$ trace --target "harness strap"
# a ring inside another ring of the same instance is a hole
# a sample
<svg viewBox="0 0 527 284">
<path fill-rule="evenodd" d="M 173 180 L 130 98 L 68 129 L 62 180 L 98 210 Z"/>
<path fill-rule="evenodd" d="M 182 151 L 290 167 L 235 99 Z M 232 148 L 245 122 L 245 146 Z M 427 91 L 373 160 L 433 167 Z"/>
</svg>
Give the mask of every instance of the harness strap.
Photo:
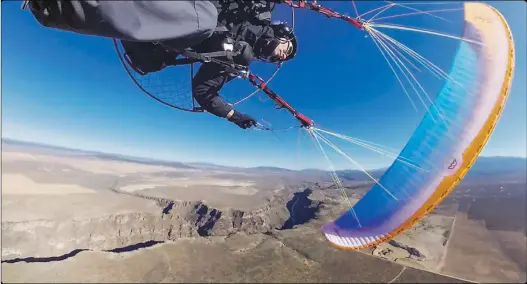
<svg viewBox="0 0 527 284">
<path fill-rule="evenodd" d="M 241 53 L 238 51 L 220 51 L 205 53 L 198 53 L 194 51 L 188 50 L 184 50 L 181 54 L 187 57 L 194 58 L 198 60 L 206 63 L 211 61 L 213 59 L 211 58 L 222 57 L 227 57 L 233 64 L 232 59 L 233 57 L 238 55 Z"/>
<path fill-rule="evenodd" d="M 225 55 L 207 56 L 205 55 L 210 54 L 227 53 L 232 55 L 235 52 L 225 51 L 215 52 L 209 53 L 205 53 L 201 54 L 190 50 L 186 50 L 180 53 L 186 57 L 191 58 L 195 60 L 194 62 L 184 63 L 182 64 L 189 64 L 198 61 L 205 63 L 211 62 L 222 65 L 228 72 L 238 74 L 245 72 L 249 69 L 245 66 L 239 65 L 232 62 L 227 62 L 214 58 L 217 57 L 223 56 Z"/>
</svg>

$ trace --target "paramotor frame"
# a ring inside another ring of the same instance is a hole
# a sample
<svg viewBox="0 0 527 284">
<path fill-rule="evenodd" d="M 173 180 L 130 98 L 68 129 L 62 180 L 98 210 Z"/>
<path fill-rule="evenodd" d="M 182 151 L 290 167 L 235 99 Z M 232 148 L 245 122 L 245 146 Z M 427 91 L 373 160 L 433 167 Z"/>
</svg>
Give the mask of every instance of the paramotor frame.
<svg viewBox="0 0 527 284">
<path fill-rule="evenodd" d="M 143 75 L 132 67 L 133 66 L 126 57 L 126 53 L 120 51 L 118 42 L 114 39 L 113 40 L 115 49 L 118 55 L 118 57 L 123 67 L 134 84 L 144 93 L 155 100 L 169 107 L 188 112 L 204 112 L 204 110 L 197 105 L 197 103 L 189 91 L 182 95 L 175 95 L 178 96 L 183 96 L 187 103 L 180 102 L 175 103 L 171 101 L 179 99 L 172 98 L 162 98 L 151 89 L 156 87 L 147 87 L 146 84 L 141 82 L 143 78 L 133 76 L 136 74 L 142 76 L 151 76 L 155 76 L 160 72 L 164 72 L 165 68 L 149 75 Z M 268 64 L 276 65 L 275 69 L 265 81 L 266 86 L 277 75 L 284 63 L 282 62 L 268 62 L 260 59 L 256 59 L 253 61 L 261 62 Z M 256 88 L 253 92 L 229 103 L 235 106 L 251 98 L 261 90 L 260 88 Z M 294 32 L 295 23 L 294 8 L 291 4 L 291 20 L 292 24 L 291 28 Z M 191 82 L 194 75 L 194 71 L 195 63 L 187 63 L 190 67 L 189 74 Z M 211 61 L 220 64 L 222 64 L 221 60 L 211 59 Z M 184 68 L 181 66 L 170 66 L 167 68 Z M 248 78 L 242 74 L 239 78 Z M 184 62 L 185 58 L 179 59 Z M 187 59 L 197 61 L 191 58 L 186 58 Z M 174 94 L 168 96 L 172 97 Z"/>
</svg>

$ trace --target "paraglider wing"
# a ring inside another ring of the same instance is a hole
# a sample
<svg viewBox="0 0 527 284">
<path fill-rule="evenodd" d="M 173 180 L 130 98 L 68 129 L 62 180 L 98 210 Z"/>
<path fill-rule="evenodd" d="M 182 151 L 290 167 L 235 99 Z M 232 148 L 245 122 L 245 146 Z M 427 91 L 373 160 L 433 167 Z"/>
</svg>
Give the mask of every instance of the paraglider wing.
<svg viewBox="0 0 527 284">
<path fill-rule="evenodd" d="M 400 155 L 413 161 L 418 168 L 430 170 L 424 171 L 396 160 L 372 189 L 347 212 L 333 222 L 323 226 L 322 231 L 330 242 L 341 248 L 358 249 L 372 246 L 392 238 L 411 227 L 439 204 L 467 173 L 489 138 L 500 116 L 509 93 L 514 67 L 514 45 L 510 29 L 501 14 L 491 6 L 480 3 L 464 3 L 465 24 L 463 37 L 470 40 L 461 42 L 450 73 L 451 80 L 446 83 L 434 101 L 435 108 L 431 108 L 405 146 Z"/>
</svg>

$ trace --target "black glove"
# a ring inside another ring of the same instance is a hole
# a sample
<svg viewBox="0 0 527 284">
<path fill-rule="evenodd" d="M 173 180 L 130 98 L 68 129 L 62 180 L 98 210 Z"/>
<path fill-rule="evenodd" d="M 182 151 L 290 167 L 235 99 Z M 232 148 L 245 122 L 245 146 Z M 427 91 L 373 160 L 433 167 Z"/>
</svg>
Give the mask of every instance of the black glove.
<svg viewBox="0 0 527 284">
<path fill-rule="evenodd" d="M 234 110 L 234 114 L 229 118 L 229 120 L 237 125 L 241 128 L 246 129 L 256 125 L 257 123 L 255 119 L 248 115 L 235 111 Z"/>
</svg>

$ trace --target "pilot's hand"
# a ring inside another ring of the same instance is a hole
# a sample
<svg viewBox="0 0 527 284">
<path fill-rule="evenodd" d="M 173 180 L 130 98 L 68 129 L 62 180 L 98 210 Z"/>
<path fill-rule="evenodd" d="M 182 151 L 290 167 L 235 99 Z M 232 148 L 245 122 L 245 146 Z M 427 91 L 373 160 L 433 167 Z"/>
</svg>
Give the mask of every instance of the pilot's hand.
<svg viewBox="0 0 527 284">
<path fill-rule="evenodd" d="M 232 116 L 229 117 L 228 120 L 234 123 L 240 127 L 241 128 L 246 129 L 257 125 L 257 123 L 255 119 L 248 115 L 233 110 L 232 112 L 233 112 Z"/>
</svg>

